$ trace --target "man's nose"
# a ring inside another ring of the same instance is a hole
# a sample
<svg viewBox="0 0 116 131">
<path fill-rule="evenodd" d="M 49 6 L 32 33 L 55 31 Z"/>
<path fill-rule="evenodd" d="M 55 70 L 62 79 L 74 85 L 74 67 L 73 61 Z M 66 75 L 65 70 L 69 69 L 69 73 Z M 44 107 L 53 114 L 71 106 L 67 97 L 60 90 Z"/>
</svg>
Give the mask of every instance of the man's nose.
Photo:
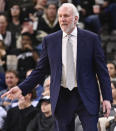
<svg viewBox="0 0 116 131">
<path fill-rule="evenodd" d="M 63 15 L 61 18 L 61 21 L 65 21 L 65 17 Z"/>
</svg>

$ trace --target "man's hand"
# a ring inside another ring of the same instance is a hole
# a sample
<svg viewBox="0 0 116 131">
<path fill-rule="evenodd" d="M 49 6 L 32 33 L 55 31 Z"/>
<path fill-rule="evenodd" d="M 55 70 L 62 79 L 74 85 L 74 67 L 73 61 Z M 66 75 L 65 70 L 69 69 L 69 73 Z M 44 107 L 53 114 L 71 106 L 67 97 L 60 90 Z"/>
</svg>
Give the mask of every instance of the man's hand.
<svg viewBox="0 0 116 131">
<path fill-rule="evenodd" d="M 6 97 L 9 99 L 13 100 L 16 99 L 20 99 L 18 98 L 22 97 L 22 93 L 21 89 L 17 86 L 16 86 L 12 88 L 7 92 L 2 95 L 1 98 Z"/>
<path fill-rule="evenodd" d="M 110 114 L 111 106 L 110 101 L 106 100 L 104 100 L 103 103 L 103 109 L 104 117 L 108 117 Z"/>
</svg>

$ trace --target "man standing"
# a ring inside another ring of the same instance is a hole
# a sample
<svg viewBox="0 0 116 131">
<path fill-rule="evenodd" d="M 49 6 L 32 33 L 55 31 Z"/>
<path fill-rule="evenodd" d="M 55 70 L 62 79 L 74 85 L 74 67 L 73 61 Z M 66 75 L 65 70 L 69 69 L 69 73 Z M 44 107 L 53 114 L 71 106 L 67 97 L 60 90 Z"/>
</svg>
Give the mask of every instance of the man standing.
<svg viewBox="0 0 116 131">
<path fill-rule="evenodd" d="M 103 52 L 100 44 L 99 37 L 95 34 L 91 32 L 77 28 L 76 25 L 79 19 L 79 15 L 76 9 L 71 3 L 65 3 L 59 8 L 58 13 L 59 23 L 62 31 L 54 32 L 56 33 L 51 34 L 44 38 L 43 43 L 43 49 L 42 53 L 41 58 L 37 67 L 25 81 L 14 88 L 1 97 L 7 96 L 8 98 L 13 99 L 16 97 L 21 97 L 22 94 L 25 95 L 38 83 L 42 83 L 45 75 L 49 72 L 51 72 L 51 77 L 50 96 L 52 109 L 52 113 L 55 119 L 56 123 L 56 127 L 55 131 L 74 131 L 74 127 L 75 113 L 78 113 L 80 119 L 83 127 L 84 131 L 97 131 L 97 126 L 99 107 L 100 102 L 99 99 L 99 90 L 97 82 L 96 75 L 97 74 L 100 84 L 100 88 L 102 93 L 103 99 L 103 111 L 105 112 L 105 116 L 108 117 L 110 112 L 111 104 L 110 106 L 110 101 L 112 101 L 111 85 L 106 65 L 105 64 Z"/>
</svg>

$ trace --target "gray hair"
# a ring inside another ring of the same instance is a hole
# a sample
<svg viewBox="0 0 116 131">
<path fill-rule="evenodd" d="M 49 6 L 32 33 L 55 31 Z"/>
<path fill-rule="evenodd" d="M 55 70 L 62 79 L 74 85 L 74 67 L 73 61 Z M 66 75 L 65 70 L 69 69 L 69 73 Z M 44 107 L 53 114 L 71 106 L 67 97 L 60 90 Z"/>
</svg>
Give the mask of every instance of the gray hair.
<svg viewBox="0 0 116 131">
<path fill-rule="evenodd" d="M 64 7 L 66 7 L 72 9 L 74 16 L 77 16 L 79 21 L 79 13 L 77 9 L 73 4 L 69 3 L 65 3 L 63 4 L 59 7 L 58 11 L 58 13 L 60 9 Z"/>
<path fill-rule="evenodd" d="M 51 80 L 49 79 L 52 77 L 48 76 L 44 81 L 43 87 L 45 88 L 47 82 Z"/>
</svg>

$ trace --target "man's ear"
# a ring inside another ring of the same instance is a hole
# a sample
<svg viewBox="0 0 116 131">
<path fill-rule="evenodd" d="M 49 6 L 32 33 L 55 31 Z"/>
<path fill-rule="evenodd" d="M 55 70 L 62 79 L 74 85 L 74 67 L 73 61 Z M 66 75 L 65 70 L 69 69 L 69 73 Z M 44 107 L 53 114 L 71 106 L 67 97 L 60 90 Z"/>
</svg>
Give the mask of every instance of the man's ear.
<svg viewBox="0 0 116 131">
<path fill-rule="evenodd" d="M 75 23 L 76 25 L 79 19 L 79 17 L 77 16 L 75 16 Z"/>
</svg>

